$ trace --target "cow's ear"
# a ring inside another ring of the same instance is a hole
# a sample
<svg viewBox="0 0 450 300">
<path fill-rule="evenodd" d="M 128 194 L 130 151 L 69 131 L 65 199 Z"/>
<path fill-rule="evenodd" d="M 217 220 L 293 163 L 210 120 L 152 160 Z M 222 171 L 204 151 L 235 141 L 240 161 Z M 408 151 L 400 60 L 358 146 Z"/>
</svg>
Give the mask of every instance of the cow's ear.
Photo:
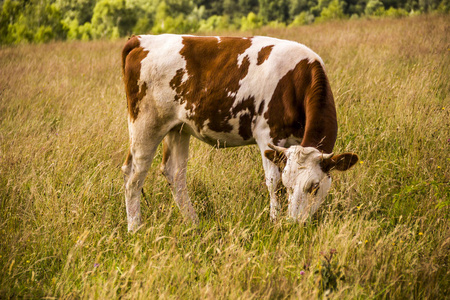
<svg viewBox="0 0 450 300">
<path fill-rule="evenodd" d="M 330 171 L 335 169 L 341 171 L 345 171 L 347 170 L 355 164 L 358 160 L 358 156 L 354 153 L 343 153 L 341 154 L 332 156 L 332 157 L 324 159 L 321 161 L 320 165 L 322 169 L 326 174 Z"/>
<path fill-rule="evenodd" d="M 264 153 L 265 157 L 270 160 L 276 165 L 277 165 L 280 170 L 283 170 L 286 165 L 287 158 L 285 154 L 285 152 L 282 152 L 274 150 L 265 150 Z"/>
</svg>

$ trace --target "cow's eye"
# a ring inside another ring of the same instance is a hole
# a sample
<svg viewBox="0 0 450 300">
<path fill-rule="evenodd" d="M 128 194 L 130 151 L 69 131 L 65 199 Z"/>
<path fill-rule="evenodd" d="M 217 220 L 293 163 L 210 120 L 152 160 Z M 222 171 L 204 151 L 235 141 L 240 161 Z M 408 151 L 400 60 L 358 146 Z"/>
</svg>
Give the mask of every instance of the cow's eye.
<svg viewBox="0 0 450 300">
<path fill-rule="evenodd" d="M 310 187 L 308 188 L 307 192 L 312 195 L 315 196 L 317 193 L 319 189 L 319 183 L 312 183 Z"/>
</svg>

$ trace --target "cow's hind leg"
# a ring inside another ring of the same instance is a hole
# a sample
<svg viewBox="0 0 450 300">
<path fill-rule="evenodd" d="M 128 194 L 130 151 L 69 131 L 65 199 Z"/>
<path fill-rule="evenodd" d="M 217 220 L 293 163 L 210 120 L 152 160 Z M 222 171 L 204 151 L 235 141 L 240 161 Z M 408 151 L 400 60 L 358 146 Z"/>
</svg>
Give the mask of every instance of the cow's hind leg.
<svg viewBox="0 0 450 300">
<path fill-rule="evenodd" d="M 130 150 L 129 150 L 125 161 L 122 167 L 122 171 L 124 175 L 124 184 L 126 185 L 132 172 L 132 155 Z"/>
<path fill-rule="evenodd" d="M 122 168 L 124 173 L 125 187 L 125 196 L 128 227 L 128 231 L 132 232 L 137 230 L 141 224 L 141 219 L 140 200 L 142 188 L 147 174 L 150 167 L 158 145 L 161 139 L 157 141 L 151 142 L 145 147 L 132 145 L 131 146 L 129 153 Z"/>
<path fill-rule="evenodd" d="M 191 220 L 194 224 L 198 224 L 198 217 L 193 207 L 188 195 L 186 181 L 187 164 L 188 160 L 190 135 L 184 132 L 178 127 L 167 134 L 163 141 L 163 160 L 161 166 L 161 170 L 168 182 L 171 188 L 173 196 L 180 210 L 185 218 Z"/>
</svg>

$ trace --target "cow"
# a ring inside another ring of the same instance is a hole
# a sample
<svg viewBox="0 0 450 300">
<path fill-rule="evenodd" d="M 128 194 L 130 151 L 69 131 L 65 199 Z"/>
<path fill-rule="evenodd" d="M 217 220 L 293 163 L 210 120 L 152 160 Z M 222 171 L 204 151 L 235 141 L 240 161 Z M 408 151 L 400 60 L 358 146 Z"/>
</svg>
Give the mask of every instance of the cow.
<svg viewBox="0 0 450 300">
<path fill-rule="evenodd" d="M 314 214 L 330 189 L 331 182 L 330 171 L 335 170 L 346 171 L 358 161 L 358 156 L 352 152 L 334 155 L 332 151 L 337 137 L 337 124 L 335 104 L 322 59 L 307 47 L 296 42 L 267 37 L 213 37 L 165 34 L 132 36 L 122 50 L 122 65 L 127 101 L 130 148 L 122 169 L 124 176 L 128 231 L 133 232 L 141 225 L 140 198 L 143 184 L 159 144 L 163 143 L 163 155 L 161 169 L 169 184 L 176 203 L 185 218 L 196 224 L 200 221 L 189 198 L 186 185 L 186 174 L 190 136 L 217 147 L 232 147 L 256 144 L 260 149 L 270 201 L 270 218 L 276 221 L 280 208 L 276 193 L 280 181 L 286 187 L 288 195 L 288 218 L 302 222 Z"/>
</svg>

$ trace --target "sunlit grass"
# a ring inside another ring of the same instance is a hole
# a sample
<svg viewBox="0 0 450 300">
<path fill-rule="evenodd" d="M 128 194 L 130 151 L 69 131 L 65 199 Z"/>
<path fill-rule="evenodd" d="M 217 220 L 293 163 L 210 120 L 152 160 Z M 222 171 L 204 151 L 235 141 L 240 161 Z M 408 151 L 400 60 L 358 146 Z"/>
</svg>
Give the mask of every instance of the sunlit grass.
<svg viewBox="0 0 450 300">
<path fill-rule="evenodd" d="M 449 19 L 437 15 L 393 20 L 364 20 L 331 23 L 287 29 L 261 29 L 248 34 L 267 35 L 299 41 L 311 47 L 324 59 L 337 104 L 339 131 L 335 152 L 355 151 L 362 161 L 348 172 L 334 174 L 330 195 L 315 217 L 303 226 L 282 220 L 274 224 L 269 221 L 269 204 L 259 152 L 255 146 L 218 151 L 192 138 L 188 174 L 189 191 L 202 223 L 195 229 L 184 222 L 158 169 L 162 157 L 159 150 L 144 187 L 146 197 L 142 201 L 144 225 L 136 235 L 127 234 L 121 168 L 128 146 L 125 98 L 120 67 L 120 52 L 124 42 L 77 42 L 3 48 L 0 52 L 0 298 L 146 298 L 308 298 L 323 295 L 331 288 L 330 298 L 441 298 L 450 293 L 449 242 L 450 82 Z M 335 251 L 328 265 L 326 258 Z M 335 278 L 336 288 L 329 282 Z"/>
</svg>

